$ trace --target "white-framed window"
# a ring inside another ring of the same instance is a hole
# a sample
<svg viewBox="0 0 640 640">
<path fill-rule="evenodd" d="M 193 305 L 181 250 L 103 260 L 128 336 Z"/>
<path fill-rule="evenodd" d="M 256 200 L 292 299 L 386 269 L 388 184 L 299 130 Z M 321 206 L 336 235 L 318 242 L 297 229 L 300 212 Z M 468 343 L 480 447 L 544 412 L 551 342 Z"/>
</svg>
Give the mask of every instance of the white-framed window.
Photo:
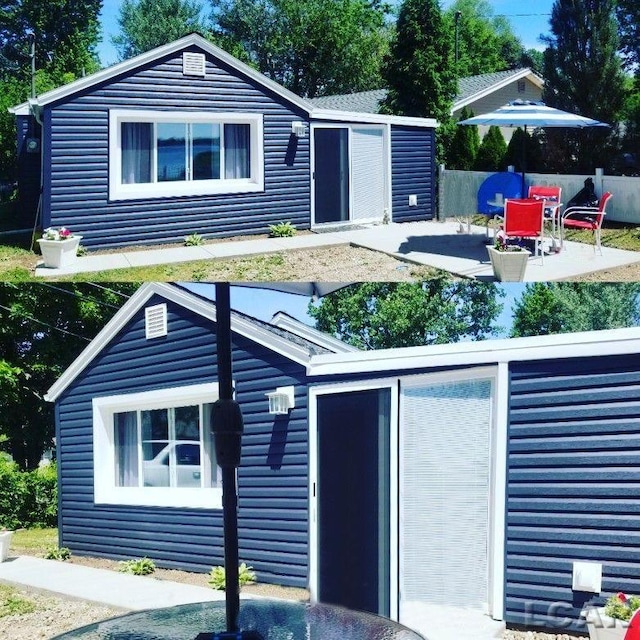
<svg viewBox="0 0 640 640">
<path fill-rule="evenodd" d="M 206 112 L 175 112 L 136 110 L 111 110 L 109 118 L 109 196 L 111 200 L 119 200 L 259 191 L 264 189 L 263 128 L 261 114 L 210 113 Z"/>
<path fill-rule="evenodd" d="M 217 382 L 176 388 L 96 398 L 93 399 L 94 479 L 94 497 L 96 503 L 134 505 L 206 508 L 221 508 L 222 497 L 221 472 L 215 461 L 215 452 L 209 426 L 212 406 L 218 396 Z"/>
</svg>

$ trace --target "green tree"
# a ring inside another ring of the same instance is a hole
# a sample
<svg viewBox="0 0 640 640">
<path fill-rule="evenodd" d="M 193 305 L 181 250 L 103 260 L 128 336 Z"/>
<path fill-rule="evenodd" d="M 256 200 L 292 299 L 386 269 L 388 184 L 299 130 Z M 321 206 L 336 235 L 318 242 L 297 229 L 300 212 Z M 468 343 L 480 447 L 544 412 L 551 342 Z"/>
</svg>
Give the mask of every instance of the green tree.
<svg viewBox="0 0 640 640">
<path fill-rule="evenodd" d="M 517 171 L 535 172 L 541 170 L 543 165 L 543 158 L 542 151 L 543 145 L 542 134 L 536 131 L 532 134 L 519 127 L 515 129 L 507 146 L 504 164 L 507 166 L 513 165 Z"/>
<path fill-rule="evenodd" d="M 480 146 L 480 140 L 477 126 L 464 125 L 456 126 L 447 154 L 447 163 L 448 168 L 468 171 L 473 169 L 478 150 Z M 459 122 L 475 115 L 469 108 L 465 106 L 460 113 Z"/>
<path fill-rule="evenodd" d="M 31 61 L 30 54 L 33 34 L 35 44 L 36 88 L 38 92 L 66 83 L 82 75 L 97 70 L 98 64 L 96 48 L 99 38 L 99 16 L 102 0 L 48 0 L 8 0 L 0 4 L 0 83 L 2 90 L 0 97 L 0 177 L 12 179 L 16 178 L 16 138 L 15 117 L 7 109 L 27 100 L 31 94 Z"/>
<path fill-rule="evenodd" d="M 505 294 L 493 284 L 462 281 L 452 281 L 441 275 L 423 283 L 365 283 L 340 290 L 322 299 L 318 305 L 310 304 L 308 313 L 315 319 L 317 328 L 360 348 L 373 349 L 451 343 L 464 339 L 481 340 L 497 334 L 494 323 L 502 308 L 502 304 L 497 300 Z"/>
<path fill-rule="evenodd" d="M 617 0 L 617 11 L 616 15 L 618 20 L 621 49 L 628 67 L 631 68 L 635 65 L 640 64 L 640 3 L 636 0 Z"/>
<path fill-rule="evenodd" d="M 458 30 L 459 50 L 458 77 L 463 77 L 500 71 L 520 67 L 525 52 L 520 41 L 515 35 L 508 20 L 502 16 L 495 16 L 488 0 L 455 0 L 445 13 L 452 35 L 455 30 L 455 12 L 460 11 Z"/>
<path fill-rule="evenodd" d="M 515 337 L 617 328 L 637 325 L 640 320 L 640 283 L 566 283 L 541 283 L 529 284 L 514 308 L 514 319 L 511 336 Z"/>
<path fill-rule="evenodd" d="M 14 285 L 6 283 L 0 285 L 0 406 L 0 449 L 10 453 L 21 468 L 28 469 L 37 466 L 43 451 L 51 446 L 54 433 L 53 406 L 43 399 L 46 391 L 125 301 L 127 295 L 135 291 L 136 285 L 119 284 L 107 289 L 86 284 L 63 284 L 52 286 L 33 284 Z"/>
<path fill-rule="evenodd" d="M 548 105 L 613 124 L 618 121 L 624 101 L 624 77 L 621 60 L 617 52 L 619 45 L 615 15 L 616 0 L 555 0 L 550 21 L 551 35 L 544 38 L 548 46 L 544 55 L 544 71 L 545 83 L 543 98 Z M 546 169 L 567 172 L 591 173 L 615 152 L 615 131 L 598 128 L 574 132 L 567 130 L 548 131 L 548 144 L 554 148 L 547 154 L 552 164 Z"/>
<path fill-rule="evenodd" d="M 112 41 L 118 52 L 120 60 L 124 60 L 157 47 L 171 42 L 192 32 L 205 33 L 204 23 L 201 19 L 202 5 L 196 0 L 123 0 L 120 8 L 118 20 L 120 32 L 117 36 L 112 37 Z"/>
<path fill-rule="evenodd" d="M 388 89 L 387 95 L 381 106 L 381 112 L 398 115 L 436 118 L 440 124 L 437 139 L 437 162 L 443 162 L 455 126 L 450 112 L 457 92 L 457 81 L 453 56 L 453 45 L 450 27 L 441 10 L 438 0 L 404 0 L 400 6 L 395 35 L 391 43 L 389 53 L 384 60 L 382 73 Z"/>
<path fill-rule="evenodd" d="M 503 170 L 506 166 L 505 159 L 507 146 L 499 126 L 491 126 L 483 138 L 477 153 L 474 165 L 475 170 L 482 171 L 496 171 Z"/>
<path fill-rule="evenodd" d="M 382 57 L 388 48 L 388 27 L 384 24 L 388 9 L 378 1 L 357 0 L 212 0 L 213 37 L 222 47 L 253 65 L 261 72 L 300 96 L 312 97 L 381 88 L 380 66 Z"/>
</svg>

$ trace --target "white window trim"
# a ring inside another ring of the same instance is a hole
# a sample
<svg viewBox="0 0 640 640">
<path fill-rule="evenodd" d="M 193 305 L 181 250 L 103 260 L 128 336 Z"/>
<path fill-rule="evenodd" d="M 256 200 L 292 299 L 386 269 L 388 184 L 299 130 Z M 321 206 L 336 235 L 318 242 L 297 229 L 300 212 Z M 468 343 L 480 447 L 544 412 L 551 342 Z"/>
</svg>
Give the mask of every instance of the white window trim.
<svg viewBox="0 0 640 640">
<path fill-rule="evenodd" d="M 191 404 L 212 403 L 218 399 L 218 382 L 96 398 L 92 399 L 93 413 L 94 489 L 94 500 L 96 504 L 105 504 L 191 508 L 222 508 L 222 488 L 122 487 L 116 486 L 115 473 L 114 428 L 114 414 L 129 411 L 176 407 Z M 207 429 L 209 425 L 202 425 L 202 430 Z"/>
<path fill-rule="evenodd" d="M 264 163 L 263 118 L 261 114 L 136 110 L 111 109 L 109 113 L 109 199 L 113 201 L 189 196 L 259 192 L 264 191 Z M 146 184 L 125 184 L 121 183 L 122 167 L 121 140 L 121 122 L 149 122 L 156 123 L 167 122 L 192 123 L 249 124 L 251 145 L 250 149 L 251 177 L 247 179 L 227 179 L 162 182 L 154 182 Z"/>
</svg>

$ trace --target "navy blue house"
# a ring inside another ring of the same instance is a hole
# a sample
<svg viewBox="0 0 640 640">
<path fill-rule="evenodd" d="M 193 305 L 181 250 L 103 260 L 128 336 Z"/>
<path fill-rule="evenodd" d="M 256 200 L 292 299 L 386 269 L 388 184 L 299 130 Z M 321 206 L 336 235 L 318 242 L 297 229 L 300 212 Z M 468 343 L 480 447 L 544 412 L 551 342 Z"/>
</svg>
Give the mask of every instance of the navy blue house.
<svg viewBox="0 0 640 640">
<path fill-rule="evenodd" d="M 242 462 L 238 473 L 240 558 L 254 566 L 260 581 L 309 588 L 312 598 L 385 614 L 407 624 L 459 607 L 508 623 L 581 630 L 580 611 L 617 591 L 639 593 L 640 477 L 640 329 L 632 329 L 362 352 L 280 314 L 269 324 L 235 312 L 232 319 L 235 391 L 245 417 Z M 148 556 L 162 566 L 204 571 L 223 562 L 220 487 L 207 426 L 210 403 L 216 399 L 215 304 L 177 285 L 144 284 L 55 384 L 46 397 L 55 402 L 60 483 L 60 543 L 78 554 L 125 558 Z M 270 414 L 268 394 L 277 391 L 288 397 L 293 406 L 282 415 Z"/>
<path fill-rule="evenodd" d="M 39 204 L 41 226 L 66 226 L 82 236 L 87 248 L 180 241 L 186 234 L 199 233 L 207 238 L 268 232 L 268 225 L 287 220 L 300 229 L 339 224 L 430 219 L 434 214 L 434 152 L 435 120 L 388 116 L 323 109 L 287 90 L 197 35 L 193 34 L 49 92 L 12 109 L 18 121 L 19 183 L 24 218 L 33 224 Z"/>
</svg>

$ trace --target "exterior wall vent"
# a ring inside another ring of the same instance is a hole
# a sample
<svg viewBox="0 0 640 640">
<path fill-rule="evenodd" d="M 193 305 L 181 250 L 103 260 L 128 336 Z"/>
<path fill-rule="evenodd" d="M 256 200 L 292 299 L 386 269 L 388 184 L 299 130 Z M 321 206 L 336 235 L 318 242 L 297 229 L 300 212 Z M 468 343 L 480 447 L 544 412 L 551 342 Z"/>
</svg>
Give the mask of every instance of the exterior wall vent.
<svg viewBox="0 0 640 640">
<path fill-rule="evenodd" d="M 165 303 L 145 308 L 145 331 L 146 339 L 151 339 L 167 335 L 167 308 Z"/>
<path fill-rule="evenodd" d="M 206 75 L 205 64 L 205 57 L 203 53 L 183 52 L 183 74 L 187 76 L 199 76 L 203 77 Z"/>
</svg>

